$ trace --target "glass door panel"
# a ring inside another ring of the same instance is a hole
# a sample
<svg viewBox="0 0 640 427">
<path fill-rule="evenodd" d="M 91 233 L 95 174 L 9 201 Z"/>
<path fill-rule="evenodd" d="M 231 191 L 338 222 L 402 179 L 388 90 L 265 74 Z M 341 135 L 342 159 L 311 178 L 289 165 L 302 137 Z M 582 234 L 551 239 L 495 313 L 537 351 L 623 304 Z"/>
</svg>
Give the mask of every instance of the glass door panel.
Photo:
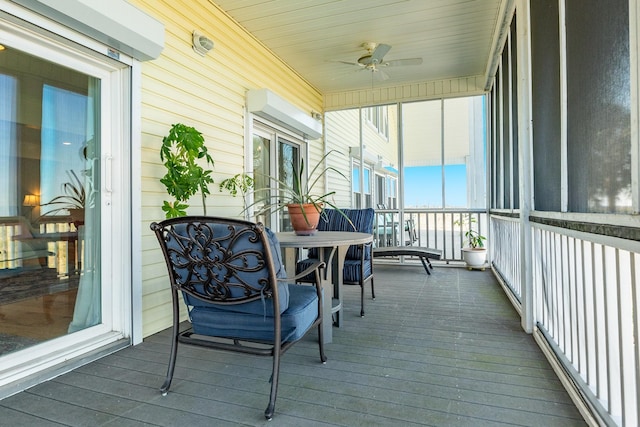
<svg viewBox="0 0 640 427">
<path fill-rule="evenodd" d="M 254 121 L 253 136 L 251 142 L 253 175 L 255 180 L 254 187 L 253 202 L 260 200 L 268 200 L 274 206 L 282 198 L 280 194 L 271 193 L 270 189 L 274 189 L 280 187 L 278 181 L 286 183 L 291 186 L 301 158 L 301 148 L 304 143 L 288 133 L 283 132 L 265 123 Z M 255 216 L 255 220 L 261 222 L 267 226 L 278 231 L 288 231 L 292 230 L 286 209 L 274 209 L 269 212 Z M 253 213 L 259 212 L 264 205 L 260 204 L 253 205 Z"/>
<path fill-rule="evenodd" d="M 293 181 L 295 176 L 299 173 L 298 166 L 300 163 L 300 148 L 298 145 L 286 140 L 282 138 L 279 138 L 278 143 L 278 177 L 279 181 L 286 184 L 289 188 L 293 188 Z M 283 209 L 280 213 L 279 219 L 280 229 L 282 231 L 293 231 L 287 209 Z"/>
<path fill-rule="evenodd" d="M 31 55 L 8 46 L 0 55 L 0 331 L 0 356 L 101 323 L 100 238 L 100 104 L 101 80 Z"/>
<path fill-rule="evenodd" d="M 271 147 L 271 142 L 269 138 L 258 134 L 254 134 L 253 139 L 253 166 L 254 188 L 258 197 L 269 201 L 271 197 L 270 191 L 271 185 L 269 181 L 270 171 L 271 155 L 270 151 Z M 267 227 L 271 227 L 271 216 L 267 213 L 256 217 L 256 221 L 261 222 Z M 255 211 L 259 211 L 264 206 L 262 204 L 253 206 Z"/>
</svg>

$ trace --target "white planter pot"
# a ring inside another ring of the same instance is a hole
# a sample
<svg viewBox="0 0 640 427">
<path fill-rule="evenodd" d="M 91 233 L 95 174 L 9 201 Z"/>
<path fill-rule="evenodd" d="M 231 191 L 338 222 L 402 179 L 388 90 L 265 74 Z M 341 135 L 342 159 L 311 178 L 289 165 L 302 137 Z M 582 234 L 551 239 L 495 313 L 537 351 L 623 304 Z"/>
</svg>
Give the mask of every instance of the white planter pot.
<svg viewBox="0 0 640 427">
<path fill-rule="evenodd" d="M 487 255 L 487 248 L 472 248 L 468 247 L 466 248 L 462 248 L 462 253 L 463 259 L 467 264 L 468 268 L 485 268 L 486 259 Z"/>
</svg>

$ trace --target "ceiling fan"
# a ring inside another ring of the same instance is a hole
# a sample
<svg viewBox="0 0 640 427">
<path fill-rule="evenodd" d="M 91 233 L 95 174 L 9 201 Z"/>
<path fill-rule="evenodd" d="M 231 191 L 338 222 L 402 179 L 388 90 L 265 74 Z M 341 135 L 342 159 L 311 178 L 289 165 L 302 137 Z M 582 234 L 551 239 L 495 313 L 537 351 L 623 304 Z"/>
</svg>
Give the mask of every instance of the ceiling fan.
<svg viewBox="0 0 640 427">
<path fill-rule="evenodd" d="M 383 80 L 390 78 L 381 68 L 400 66 L 413 65 L 419 65 L 423 62 L 422 58 L 409 58 L 385 61 L 384 57 L 392 47 L 386 44 L 380 44 L 373 42 L 365 42 L 361 46 L 366 49 L 367 53 L 359 58 L 358 58 L 356 62 L 340 61 L 333 61 L 336 62 L 358 66 L 360 71 L 366 70 L 376 74 Z"/>
</svg>

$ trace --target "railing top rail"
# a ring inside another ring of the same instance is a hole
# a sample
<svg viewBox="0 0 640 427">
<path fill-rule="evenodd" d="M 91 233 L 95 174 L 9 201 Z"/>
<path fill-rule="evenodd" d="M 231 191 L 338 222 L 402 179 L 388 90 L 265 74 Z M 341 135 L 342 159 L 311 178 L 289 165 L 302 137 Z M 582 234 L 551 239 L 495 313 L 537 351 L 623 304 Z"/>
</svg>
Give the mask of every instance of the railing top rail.
<svg viewBox="0 0 640 427">
<path fill-rule="evenodd" d="M 431 213 L 488 213 L 486 209 L 476 209 L 454 208 L 405 208 L 401 210 L 406 213 L 424 213 L 422 212 Z M 398 212 L 402 209 L 374 209 L 380 213 L 393 213 Z"/>
</svg>

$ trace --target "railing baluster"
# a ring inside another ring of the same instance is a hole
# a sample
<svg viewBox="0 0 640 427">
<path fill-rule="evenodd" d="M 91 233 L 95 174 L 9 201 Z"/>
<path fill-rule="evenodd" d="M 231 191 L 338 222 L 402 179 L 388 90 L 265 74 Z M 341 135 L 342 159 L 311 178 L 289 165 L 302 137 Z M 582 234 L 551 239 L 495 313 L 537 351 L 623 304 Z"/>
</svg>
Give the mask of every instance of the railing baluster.
<svg viewBox="0 0 640 427">
<path fill-rule="evenodd" d="M 637 266 L 640 254 L 633 251 L 634 246 L 621 240 L 600 238 L 599 236 L 541 224 L 534 224 L 532 232 L 533 257 L 532 273 L 536 324 L 571 377 L 607 425 L 636 426 L 640 420 L 640 303 L 640 293 L 637 288 L 640 278 Z M 518 223 L 510 218 L 492 216 L 491 221 L 491 236 L 493 240 L 493 267 L 507 280 L 519 281 L 513 260 L 507 244 L 501 242 L 511 239 L 518 234 Z M 518 291 L 518 285 L 506 283 L 510 289 Z"/>
</svg>

